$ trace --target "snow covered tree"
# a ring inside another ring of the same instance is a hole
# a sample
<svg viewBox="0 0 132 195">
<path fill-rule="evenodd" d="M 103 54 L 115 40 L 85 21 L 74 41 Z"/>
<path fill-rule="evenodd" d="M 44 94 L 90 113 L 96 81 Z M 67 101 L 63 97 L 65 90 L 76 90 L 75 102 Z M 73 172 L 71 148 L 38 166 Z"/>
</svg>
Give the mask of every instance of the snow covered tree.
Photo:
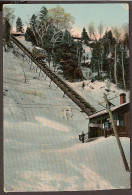
<svg viewBox="0 0 132 195">
<path fill-rule="evenodd" d="M 14 11 L 15 10 L 6 6 L 5 8 L 4 6 L 3 13 L 3 44 L 5 51 L 7 51 L 6 46 L 9 47 L 11 46 L 10 36 L 13 22 L 15 18 Z"/>
<path fill-rule="evenodd" d="M 20 17 L 18 17 L 16 23 L 16 32 L 23 32 L 24 31 L 23 26 L 23 25 L 22 21 Z"/>
</svg>

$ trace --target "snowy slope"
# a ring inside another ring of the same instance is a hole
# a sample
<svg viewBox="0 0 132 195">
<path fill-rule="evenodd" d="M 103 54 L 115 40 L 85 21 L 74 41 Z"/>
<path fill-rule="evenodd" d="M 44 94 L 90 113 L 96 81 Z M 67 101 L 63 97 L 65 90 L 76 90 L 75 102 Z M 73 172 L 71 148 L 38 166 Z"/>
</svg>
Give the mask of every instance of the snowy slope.
<svg viewBox="0 0 132 195">
<path fill-rule="evenodd" d="M 130 174 L 124 170 L 124 168 L 116 142 L 114 137 L 104 138 L 100 138 L 93 142 L 83 144 L 77 139 L 82 130 L 86 133 L 88 128 L 88 122 L 84 113 L 81 113 L 79 108 L 67 97 L 63 97 L 63 92 L 52 83 L 52 87 L 49 87 L 50 80 L 41 78 L 40 80 L 36 79 L 40 73 L 35 70 L 29 71 L 29 65 L 27 62 L 23 63 L 22 57 L 16 58 L 11 51 L 8 53 L 4 53 L 4 62 L 3 66 L 4 72 L 4 76 L 3 80 L 5 96 L 4 97 L 4 185 L 6 191 L 62 191 L 95 190 L 125 188 L 130 188 Z M 130 165 L 130 138 L 120 138 L 129 164 Z M 62 109 L 69 108 L 69 104 L 74 116 L 71 119 L 69 111 L 67 112 L 68 120 L 62 116 Z M 27 83 L 24 83 L 24 79 L 23 68 L 26 74 Z"/>
<path fill-rule="evenodd" d="M 68 84 L 82 96 L 98 111 L 106 109 L 102 106 L 105 106 L 105 103 L 104 103 L 101 105 L 98 103 L 104 102 L 104 99 L 103 97 L 105 92 L 108 96 L 107 95 L 108 99 L 112 99 L 109 101 L 114 104 L 116 106 L 120 105 L 120 95 L 121 93 L 125 93 L 126 95 L 126 102 L 129 102 L 129 91 L 125 91 L 118 88 L 116 88 L 115 84 L 111 83 L 110 90 L 110 92 L 105 91 L 108 89 L 107 84 L 108 83 L 106 79 L 104 82 L 100 81 L 96 81 L 92 83 L 91 80 L 86 80 L 88 81 L 84 81 L 85 86 L 83 90 L 82 85 L 83 82 L 77 82 L 73 83 L 67 82 Z"/>
<path fill-rule="evenodd" d="M 86 80 L 88 81 L 84 81 L 85 85 L 84 89 L 82 89 L 82 83 L 84 82 L 77 82 L 71 83 L 67 81 L 64 82 L 66 82 L 74 89 L 83 97 L 98 111 L 103 110 L 105 105 L 104 103 L 103 106 L 98 103 L 104 101 L 103 97 L 104 93 L 108 94 L 108 98 L 115 98 L 111 100 L 110 101 L 116 106 L 118 106 L 120 103 L 120 94 L 122 93 L 126 93 L 126 101 L 129 102 L 130 100 L 130 92 L 128 91 L 123 90 L 116 87 L 116 85 L 112 83 L 109 85 L 107 80 L 103 81 L 96 81 L 93 83 L 91 83 L 91 80 Z M 18 40 L 22 42 L 28 49 L 32 50 L 32 46 L 30 42 L 26 42 L 24 39 L 24 37 L 18 37 Z M 88 54 L 90 59 L 91 59 L 91 52 L 89 47 L 87 47 L 84 43 L 83 47 L 85 50 L 85 54 Z M 90 69 L 88 68 L 83 68 L 83 72 L 85 73 L 86 78 L 88 77 Z M 105 91 L 108 89 L 108 84 L 109 86 L 110 92 Z M 51 63 L 51 68 L 53 68 L 54 69 L 52 65 L 52 61 Z M 64 79 L 62 76 L 60 77 Z"/>
</svg>

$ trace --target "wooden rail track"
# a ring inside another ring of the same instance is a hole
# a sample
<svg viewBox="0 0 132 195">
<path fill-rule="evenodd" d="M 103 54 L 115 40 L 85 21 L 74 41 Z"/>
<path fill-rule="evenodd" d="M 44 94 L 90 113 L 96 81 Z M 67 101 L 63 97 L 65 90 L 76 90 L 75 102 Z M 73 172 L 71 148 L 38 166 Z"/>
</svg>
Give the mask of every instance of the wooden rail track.
<svg viewBox="0 0 132 195">
<path fill-rule="evenodd" d="M 45 62 L 41 61 L 41 62 L 36 60 L 31 52 L 18 40 L 12 35 L 11 34 L 11 38 L 14 43 L 31 59 L 53 82 L 61 89 L 64 93 L 65 94 L 82 110 L 87 116 L 89 116 L 97 111 L 96 110 L 96 109 L 91 106 L 88 102 L 75 91 L 64 81 L 54 72 L 53 71 L 50 67 L 47 66 Z"/>
</svg>

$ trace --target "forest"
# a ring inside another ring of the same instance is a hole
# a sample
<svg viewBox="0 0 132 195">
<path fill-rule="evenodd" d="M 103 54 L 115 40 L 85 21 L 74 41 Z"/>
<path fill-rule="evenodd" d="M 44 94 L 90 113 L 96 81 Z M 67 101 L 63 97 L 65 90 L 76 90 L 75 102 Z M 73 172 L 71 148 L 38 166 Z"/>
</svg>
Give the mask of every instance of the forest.
<svg viewBox="0 0 132 195">
<path fill-rule="evenodd" d="M 85 78 L 82 73 L 81 66 L 84 66 L 90 69 L 91 74 L 93 73 L 97 73 L 93 80 L 101 80 L 108 79 L 118 87 L 129 91 L 130 83 L 129 72 L 129 29 L 128 24 L 124 24 L 121 28 L 113 27 L 108 29 L 104 29 L 102 21 L 99 23 L 97 30 L 93 22 L 90 22 L 87 26 L 82 29 L 81 38 L 75 41 L 72 35 L 71 30 L 74 23 L 75 19 L 70 13 L 66 13 L 62 7 L 58 5 L 56 8 L 48 10 L 44 5 L 41 9 L 37 14 L 33 14 L 27 22 L 27 26 L 25 34 L 25 40 L 31 42 L 33 46 L 37 46 L 45 49 L 48 55 L 47 59 L 49 66 L 52 60 L 54 67 L 58 64 L 63 72 L 64 78 L 72 82 L 84 80 Z M 11 8 L 4 7 L 3 26 L 3 41 L 5 50 L 7 51 L 10 46 L 11 48 L 10 35 L 12 28 L 13 21 L 15 17 Z M 23 24 L 22 20 L 19 16 L 16 21 L 16 32 L 24 32 Z M 84 43 L 88 48 L 89 46 L 92 56 L 90 62 L 85 62 L 89 57 L 88 55 L 86 60 L 86 57 L 82 54 L 86 52 L 83 48 Z M 105 76 L 102 74 L 105 73 Z"/>
</svg>

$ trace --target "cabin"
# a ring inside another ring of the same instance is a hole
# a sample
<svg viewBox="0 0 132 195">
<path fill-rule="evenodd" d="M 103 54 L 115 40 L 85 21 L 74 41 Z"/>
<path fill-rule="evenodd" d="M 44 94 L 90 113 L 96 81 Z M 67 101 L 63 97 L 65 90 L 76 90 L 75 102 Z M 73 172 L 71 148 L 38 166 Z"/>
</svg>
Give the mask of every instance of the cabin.
<svg viewBox="0 0 132 195">
<path fill-rule="evenodd" d="M 121 137 L 130 137 L 130 103 L 126 103 L 126 94 L 122 93 L 121 95 L 120 93 L 120 105 L 111 107 L 111 109 L 114 121 L 117 128 L 117 132 L 120 138 Z M 109 116 L 108 109 L 97 112 L 89 117 L 88 132 L 89 139 L 90 138 L 104 136 L 106 137 L 110 135 L 114 135 L 114 133 L 111 122 Z"/>
<path fill-rule="evenodd" d="M 47 55 L 45 50 L 39 47 L 34 47 L 33 50 L 33 54 L 36 60 L 37 60 L 40 59 L 38 60 L 45 59 L 46 59 Z"/>
</svg>

